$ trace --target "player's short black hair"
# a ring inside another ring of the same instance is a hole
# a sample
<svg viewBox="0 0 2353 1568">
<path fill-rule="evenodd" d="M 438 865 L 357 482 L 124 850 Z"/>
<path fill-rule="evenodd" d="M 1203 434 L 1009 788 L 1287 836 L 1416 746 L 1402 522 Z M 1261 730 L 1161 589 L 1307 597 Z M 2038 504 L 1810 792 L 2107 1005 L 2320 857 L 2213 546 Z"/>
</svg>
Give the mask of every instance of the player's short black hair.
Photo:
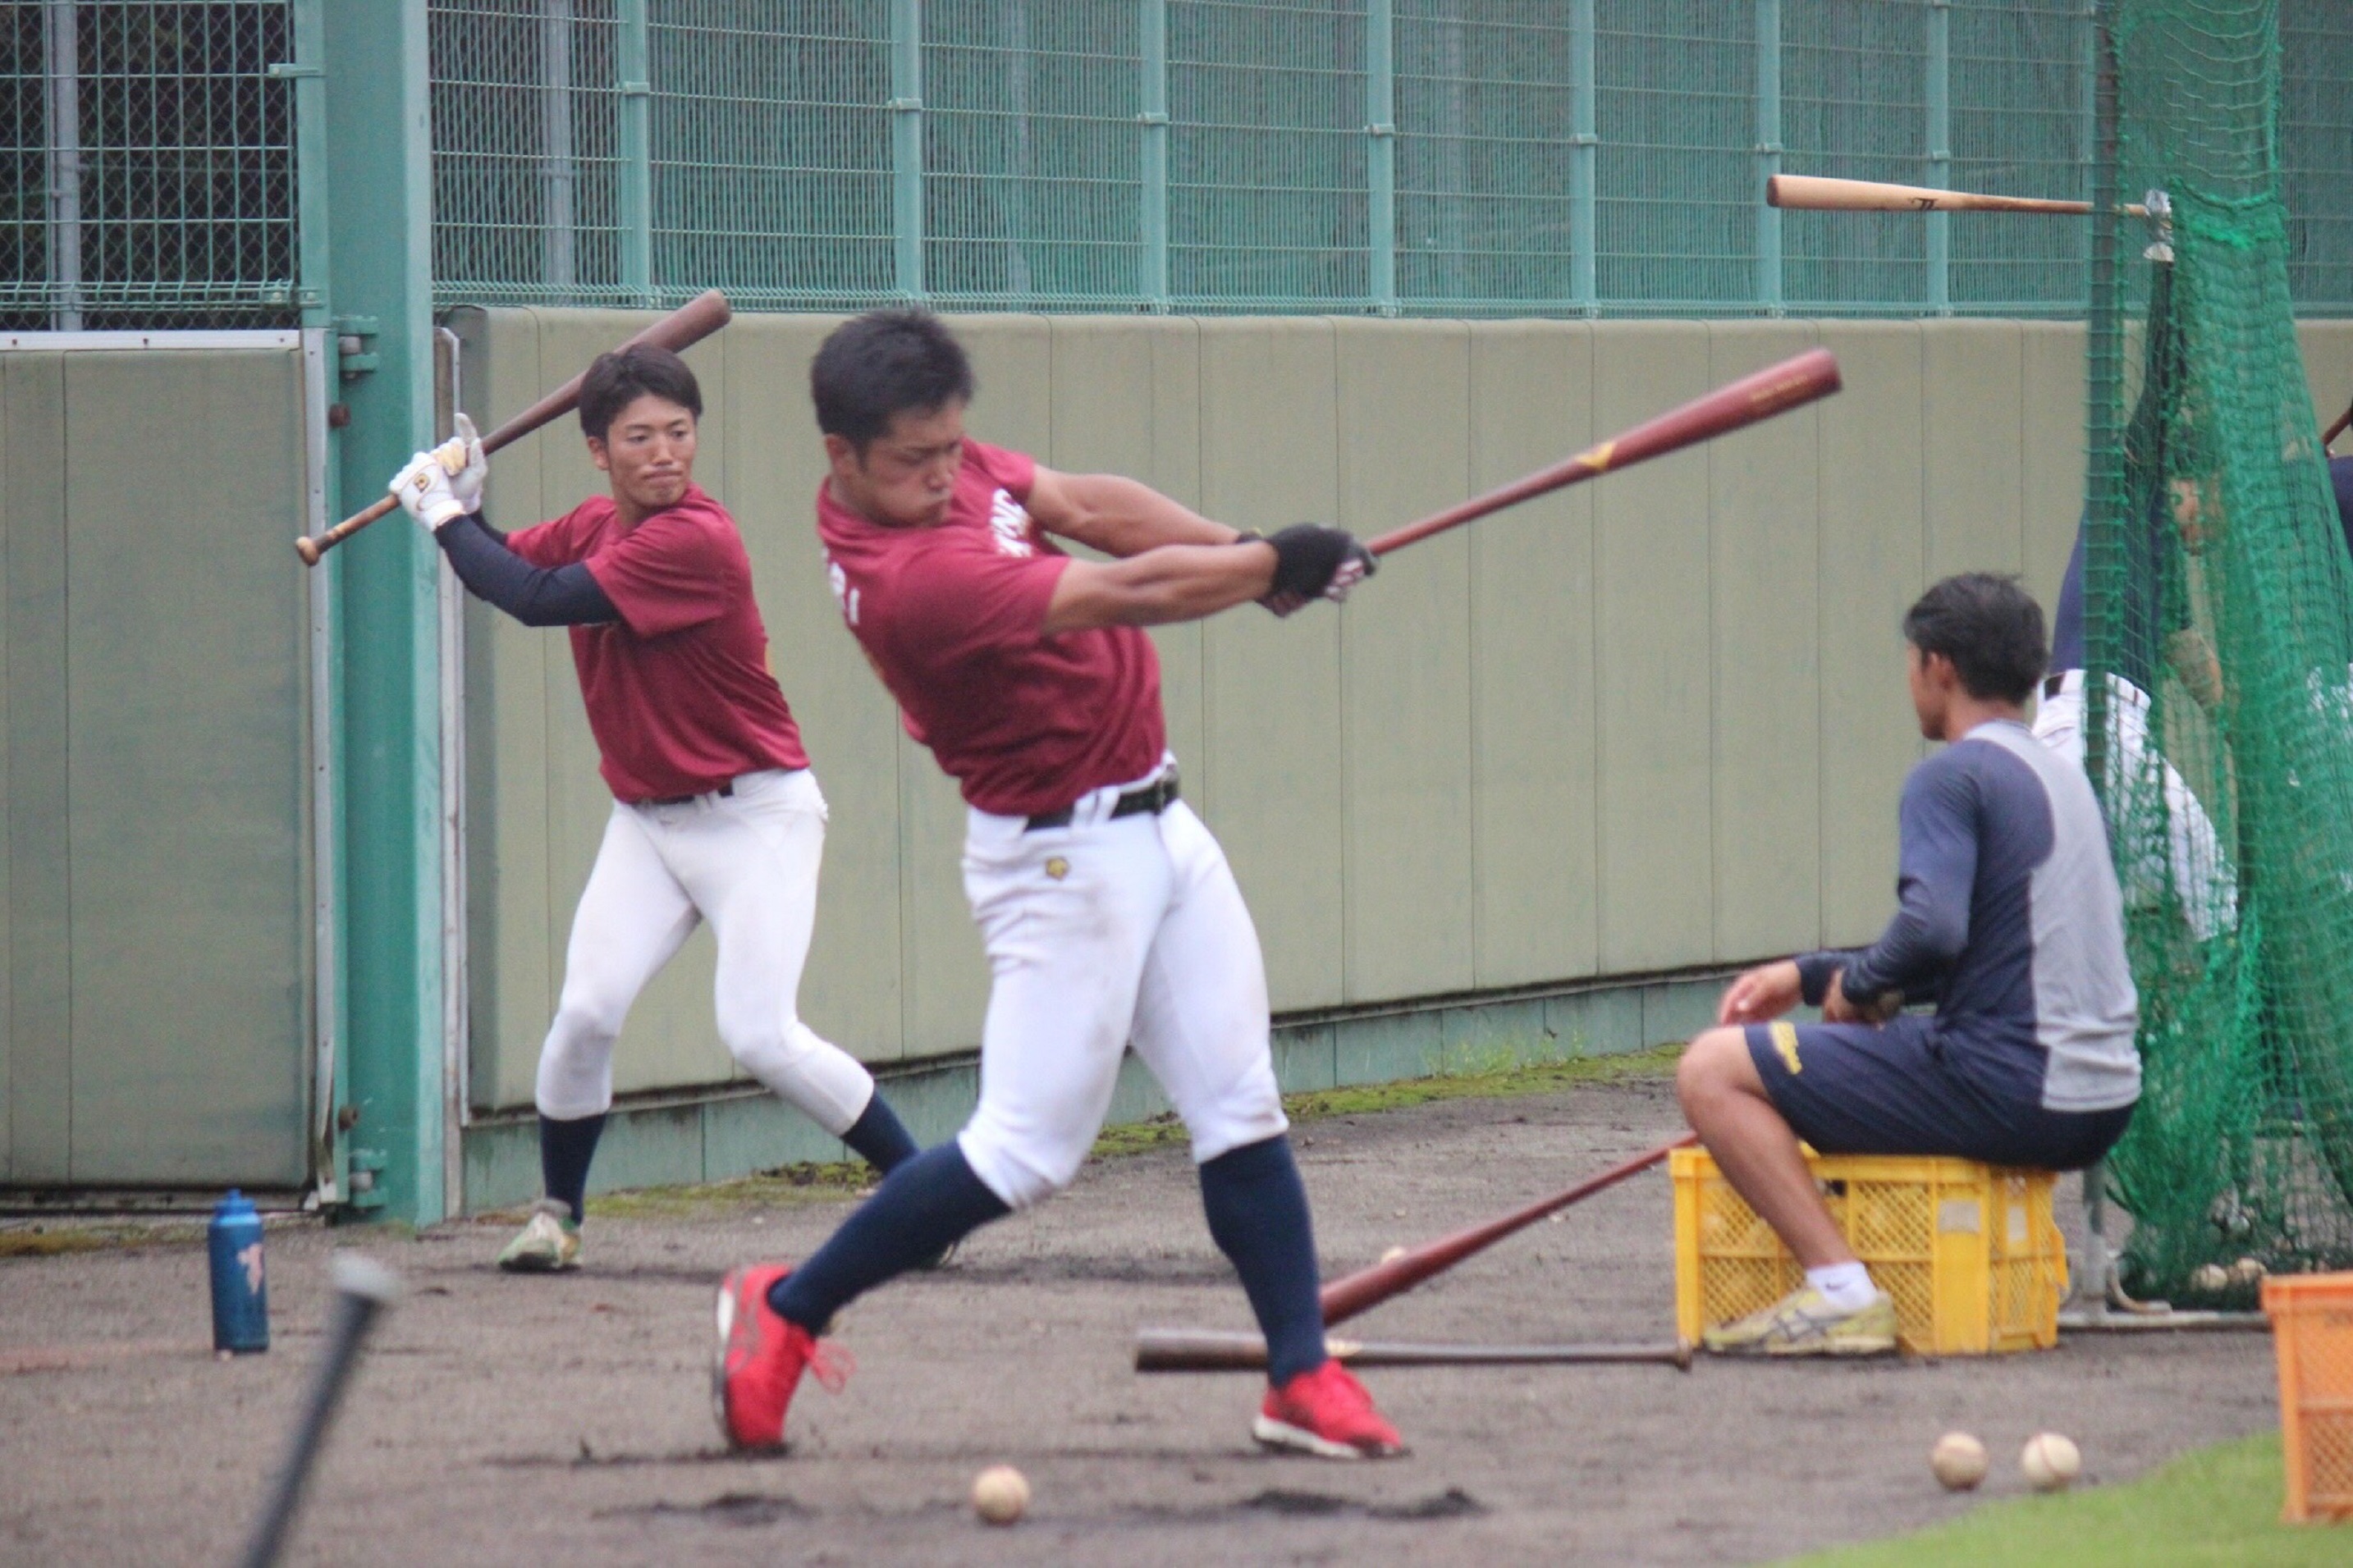
<svg viewBox="0 0 2353 1568">
<path fill-rule="evenodd" d="M 966 352 L 939 317 L 923 310 L 893 308 L 867 312 L 843 324 L 828 336 L 811 363 L 810 386 L 818 426 L 824 434 L 843 437 L 861 457 L 868 446 L 888 430 L 892 419 L 901 412 L 929 413 L 953 404 L 969 403 L 976 386 Z"/>
<path fill-rule="evenodd" d="M 1932 585 L 1905 614 L 1902 635 L 1925 656 L 1939 653 L 1951 660 L 1966 690 L 1981 700 L 2023 702 L 2045 671 L 2048 651 L 2042 611 L 2014 576 L 1973 572 L 1948 577 Z"/>
<path fill-rule="evenodd" d="M 640 343 L 598 355 L 583 376 L 578 404 L 579 418 L 585 433 L 592 438 L 604 439 L 615 417 L 639 396 L 650 395 L 688 409 L 699 420 L 704 409 L 697 379 L 681 357 L 670 350 Z"/>
</svg>

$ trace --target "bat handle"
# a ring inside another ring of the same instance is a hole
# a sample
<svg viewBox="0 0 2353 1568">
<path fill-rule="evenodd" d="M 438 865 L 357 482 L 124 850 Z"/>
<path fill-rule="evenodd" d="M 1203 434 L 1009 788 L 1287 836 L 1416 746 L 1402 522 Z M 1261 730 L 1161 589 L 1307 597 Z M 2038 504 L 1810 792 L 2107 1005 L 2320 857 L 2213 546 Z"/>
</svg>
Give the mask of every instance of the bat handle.
<svg viewBox="0 0 2353 1568">
<path fill-rule="evenodd" d="M 307 565 L 317 566 L 325 552 L 371 523 L 387 515 L 399 506 L 396 499 L 388 494 L 316 537 L 299 537 L 295 542 L 297 552 Z"/>
</svg>

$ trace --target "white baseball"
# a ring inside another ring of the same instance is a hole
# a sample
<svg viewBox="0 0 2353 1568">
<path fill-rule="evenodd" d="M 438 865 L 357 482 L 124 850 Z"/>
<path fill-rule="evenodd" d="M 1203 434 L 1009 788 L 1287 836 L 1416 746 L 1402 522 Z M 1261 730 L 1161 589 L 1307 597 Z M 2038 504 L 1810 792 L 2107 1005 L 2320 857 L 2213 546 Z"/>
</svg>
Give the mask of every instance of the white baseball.
<svg viewBox="0 0 2353 1568">
<path fill-rule="evenodd" d="M 2231 1275 L 2234 1283 L 2243 1286 L 2258 1284 L 2266 1278 L 2267 1270 L 2260 1259 L 2253 1257 L 2242 1257 L 2231 1268 Z"/>
<path fill-rule="evenodd" d="M 976 1477 L 971 1494 L 972 1505 L 979 1517 L 991 1525 L 1012 1526 L 1022 1518 L 1030 1500 L 1030 1485 L 1019 1470 L 1007 1464 L 987 1467 Z"/>
<path fill-rule="evenodd" d="M 1988 1453 L 1982 1442 L 1971 1434 L 1957 1431 L 1947 1434 L 1936 1442 L 1930 1457 L 1931 1470 L 1946 1490 L 1969 1490 L 1978 1486 L 1989 1468 Z"/>
<path fill-rule="evenodd" d="M 2220 1264 L 2209 1263 L 2196 1268 L 2190 1277 L 2189 1283 L 2192 1289 L 2206 1294 L 2218 1293 L 2227 1289 L 2232 1281 L 2230 1271 Z"/>
<path fill-rule="evenodd" d="M 2081 1468 L 2081 1454 L 2073 1440 L 2054 1433 L 2041 1433 L 2029 1439 L 2021 1455 L 2021 1468 L 2030 1485 L 2037 1491 L 2050 1492 L 2063 1489 L 2078 1478 Z"/>
</svg>

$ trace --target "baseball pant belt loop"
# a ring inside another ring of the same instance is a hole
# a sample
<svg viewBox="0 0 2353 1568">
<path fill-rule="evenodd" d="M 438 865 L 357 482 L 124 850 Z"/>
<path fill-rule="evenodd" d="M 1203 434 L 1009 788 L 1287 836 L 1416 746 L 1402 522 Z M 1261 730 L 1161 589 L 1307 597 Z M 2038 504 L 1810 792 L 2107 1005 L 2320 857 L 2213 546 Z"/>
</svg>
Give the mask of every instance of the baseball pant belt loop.
<svg viewBox="0 0 2353 1568">
<path fill-rule="evenodd" d="M 1180 798 L 1176 770 L 1172 764 L 1150 784 L 1121 794 L 1099 820 L 1108 821 L 1140 814 L 1160 815 Z M 1078 815 L 1076 805 L 1054 812 L 1030 816 L 1025 821 L 1023 832 L 1054 829 L 1071 826 Z"/>
</svg>

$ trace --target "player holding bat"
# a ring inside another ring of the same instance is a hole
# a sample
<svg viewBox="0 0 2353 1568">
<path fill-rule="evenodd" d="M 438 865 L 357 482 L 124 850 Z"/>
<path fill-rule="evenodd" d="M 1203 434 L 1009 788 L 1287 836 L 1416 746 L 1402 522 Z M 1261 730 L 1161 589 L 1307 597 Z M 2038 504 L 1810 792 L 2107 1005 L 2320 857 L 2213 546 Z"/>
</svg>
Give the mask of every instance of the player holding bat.
<svg viewBox="0 0 2353 1568">
<path fill-rule="evenodd" d="M 576 1267 L 586 1175 L 612 1098 L 612 1050 L 633 999 L 704 919 L 717 937 L 715 998 L 720 1036 L 750 1074 L 887 1173 L 917 1151 L 863 1065 L 798 1021 L 796 994 L 812 933 L 827 810 L 784 696 L 767 665 L 767 637 L 753 595 L 750 563 L 733 518 L 691 479 L 702 398 L 692 372 L 669 349 L 638 345 L 598 357 L 581 382 L 578 413 L 592 459 L 611 485 L 562 517 L 503 536 L 479 515 L 488 458 L 464 415 L 456 437 L 405 466 L 391 486 L 404 510 L 428 530 L 470 591 L 531 626 L 568 626 L 585 705 L 615 804 L 573 927 L 560 1002 L 538 1063 L 536 1092 L 544 1195 L 525 1227 L 499 1255 L 501 1268 L 536 1273 Z"/>
<path fill-rule="evenodd" d="M 906 728 L 959 783 L 969 808 L 964 880 L 992 966 L 976 1110 L 958 1137 L 909 1161 L 806 1260 L 737 1268 L 720 1289 L 713 1394 L 722 1430 L 740 1448 L 781 1446 L 788 1405 L 805 1370 L 840 1382 L 818 1337 L 844 1306 L 981 1226 L 1041 1202 L 1074 1178 L 1107 1112 L 1123 1052 L 1132 1045 L 1187 1125 L 1209 1231 L 1239 1275 L 1266 1342 L 1269 1390 L 1253 1430 L 1260 1442 L 1341 1459 L 1396 1454 L 1402 1444 L 1359 1384 L 1325 1350 L 1309 1205 L 1291 1152 L 1271 1057 L 1268 990 L 1255 930 L 1219 844 L 1182 800 L 1166 743 L 1156 656 L 1144 626 L 1200 618 L 1255 599 L 1285 615 L 1318 597 L 1340 598 L 1373 560 L 1345 531 L 1302 523 L 1267 541 L 1208 521 L 1131 479 L 1060 473 L 965 436 L 963 417 L 975 384 L 963 348 L 934 316 L 886 310 L 852 320 L 828 338 L 812 365 L 812 392 L 832 471 L 818 495 L 818 524 L 843 618 L 902 710 Z M 1115 559 L 1097 563 L 1064 555 L 1050 534 L 1089 545 Z"/>
</svg>

